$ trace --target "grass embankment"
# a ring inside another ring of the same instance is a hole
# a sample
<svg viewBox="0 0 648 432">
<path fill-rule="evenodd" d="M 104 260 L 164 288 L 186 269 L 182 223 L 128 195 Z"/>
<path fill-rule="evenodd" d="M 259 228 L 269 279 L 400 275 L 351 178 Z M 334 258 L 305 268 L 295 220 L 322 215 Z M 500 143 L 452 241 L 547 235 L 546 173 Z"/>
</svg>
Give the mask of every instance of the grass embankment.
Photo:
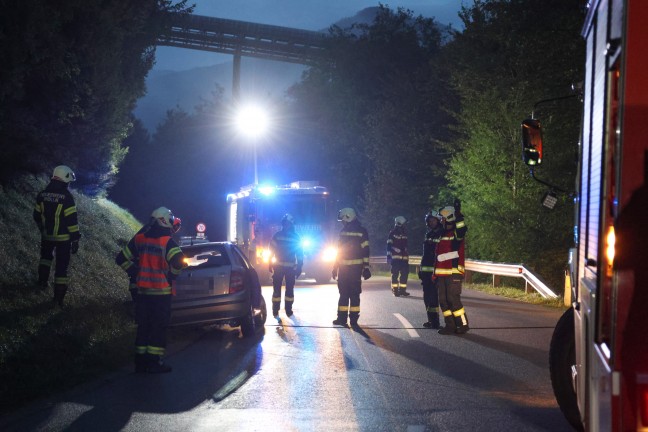
<svg viewBox="0 0 648 432">
<path fill-rule="evenodd" d="M 0 188 L 0 261 L 3 267 L 0 273 L 0 407 L 11 408 L 38 397 L 73 386 L 98 374 L 125 364 L 131 359 L 135 326 L 126 303 L 129 299 L 127 276 L 113 262 L 115 255 L 141 225 L 131 214 L 107 200 L 99 199 L 95 200 L 73 192 L 77 207 L 82 235 L 79 252 L 72 257 L 69 273 L 71 280 L 63 309 L 52 307 L 53 288 L 42 290 L 37 285 L 37 271 L 40 249 L 40 235 L 32 218 L 32 213 L 36 195 L 46 184 L 48 180 L 25 176 L 11 184 Z"/>
</svg>

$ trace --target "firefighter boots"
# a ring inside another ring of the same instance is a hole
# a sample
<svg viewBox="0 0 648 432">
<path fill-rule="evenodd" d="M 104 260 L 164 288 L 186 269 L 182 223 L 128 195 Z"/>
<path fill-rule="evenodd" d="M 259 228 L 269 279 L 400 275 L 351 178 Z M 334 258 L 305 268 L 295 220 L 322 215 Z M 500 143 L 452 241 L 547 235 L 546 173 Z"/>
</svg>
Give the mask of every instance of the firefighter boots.
<svg viewBox="0 0 648 432">
<path fill-rule="evenodd" d="M 399 296 L 403 296 L 404 297 L 410 296 L 410 292 L 409 294 L 406 290 L 406 288 L 399 288 Z"/>
<path fill-rule="evenodd" d="M 146 368 L 146 372 L 152 374 L 163 373 L 167 373 L 172 371 L 171 367 L 163 362 L 160 356 L 156 355 L 148 354 L 148 363 Z"/>
<path fill-rule="evenodd" d="M 338 317 L 337 319 L 332 322 L 334 326 L 335 325 L 338 325 L 343 327 L 348 328 L 348 324 L 347 324 L 346 320 L 344 320 Z"/>
<path fill-rule="evenodd" d="M 444 319 L 445 323 L 445 327 L 440 328 L 437 332 L 442 335 L 447 335 L 454 334 L 456 329 L 456 327 L 454 319 L 452 316 L 445 316 Z"/>
<path fill-rule="evenodd" d="M 135 373 L 146 373 L 147 371 L 147 365 L 149 360 L 147 354 L 141 354 L 137 353 L 139 354 L 135 354 Z"/>
<path fill-rule="evenodd" d="M 392 288 L 392 292 L 395 297 L 399 297 L 400 296 L 400 292 L 398 288 Z"/>
<path fill-rule="evenodd" d="M 67 288 L 67 286 L 58 284 L 55 284 L 54 289 L 54 295 L 53 300 L 54 306 L 58 306 L 58 307 L 62 308 L 64 305 L 63 301 L 66 294 Z"/>
<path fill-rule="evenodd" d="M 439 329 L 440 325 L 438 312 L 427 312 L 428 321 L 422 325 L 426 328 L 437 329 Z"/>
</svg>

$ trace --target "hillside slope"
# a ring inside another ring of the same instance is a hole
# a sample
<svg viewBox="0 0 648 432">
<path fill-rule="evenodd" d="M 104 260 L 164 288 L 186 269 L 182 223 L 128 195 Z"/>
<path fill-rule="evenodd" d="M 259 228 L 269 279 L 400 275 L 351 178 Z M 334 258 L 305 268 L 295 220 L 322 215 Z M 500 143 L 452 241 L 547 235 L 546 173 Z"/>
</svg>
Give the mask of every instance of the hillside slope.
<svg viewBox="0 0 648 432">
<path fill-rule="evenodd" d="M 128 281 L 124 273 L 113 261 L 116 253 L 131 237 L 141 225 L 131 214 L 107 200 L 89 198 L 72 191 L 76 201 L 82 235 L 79 252 L 73 256 L 69 272 L 71 280 L 65 308 L 52 308 L 52 289 L 42 290 L 37 286 L 37 269 L 39 258 L 40 235 L 32 218 L 32 213 L 36 195 L 47 183 L 47 179 L 25 176 L 6 186 L 0 186 L 0 261 L 4 264 L 0 275 L 0 407 L 17 406 L 27 400 L 73 385 L 130 359 L 135 326 L 130 313 Z"/>
</svg>

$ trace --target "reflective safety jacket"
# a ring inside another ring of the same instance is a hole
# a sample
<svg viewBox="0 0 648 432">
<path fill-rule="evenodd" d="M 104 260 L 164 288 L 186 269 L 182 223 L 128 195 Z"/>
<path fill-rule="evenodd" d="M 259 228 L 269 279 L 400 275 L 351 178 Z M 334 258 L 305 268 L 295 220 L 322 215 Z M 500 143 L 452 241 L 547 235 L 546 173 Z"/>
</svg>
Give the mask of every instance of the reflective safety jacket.
<svg viewBox="0 0 648 432">
<path fill-rule="evenodd" d="M 128 272 L 135 264 L 138 269 L 136 283 L 139 294 L 162 295 L 172 293 L 171 283 L 186 265 L 184 261 L 184 255 L 178 245 L 171 237 L 168 229 L 159 226 L 155 226 L 144 233 L 141 232 L 135 235 L 116 257 L 116 263 Z"/>
<path fill-rule="evenodd" d="M 38 194 L 33 213 L 33 217 L 41 233 L 44 240 L 60 242 L 79 240 L 81 236 L 79 228 L 75 203 L 66 183 L 58 180 L 52 180 L 43 191 Z"/>
<path fill-rule="evenodd" d="M 462 216 L 458 216 L 456 222 L 452 225 L 443 230 L 435 249 L 435 254 L 434 275 L 438 277 L 443 277 L 455 275 L 463 275 L 465 270 L 464 241 L 465 235 L 467 231 L 467 227 Z"/>
<path fill-rule="evenodd" d="M 423 272 L 434 272 L 434 266 L 436 258 L 435 253 L 436 247 L 440 240 L 443 229 L 440 225 L 435 229 L 429 229 L 426 233 L 425 238 L 423 244 L 423 253 L 421 259 L 421 265 L 420 270 Z"/>
<path fill-rule="evenodd" d="M 409 260 L 408 251 L 408 238 L 405 229 L 401 226 L 395 226 L 389 233 L 387 243 L 387 250 L 386 255 L 394 260 L 402 260 L 407 261 Z"/>
<path fill-rule="evenodd" d="M 369 267 L 369 257 L 370 253 L 368 233 L 366 229 L 362 227 L 356 218 L 343 227 L 339 234 L 338 251 L 335 264 L 335 268 L 345 265 L 361 265 L 364 267 Z"/>
<path fill-rule="evenodd" d="M 276 259 L 275 265 L 279 266 L 292 267 L 296 266 L 301 268 L 303 264 L 303 252 L 301 244 L 301 238 L 294 229 L 282 229 L 273 235 L 270 245 L 271 250 Z"/>
</svg>

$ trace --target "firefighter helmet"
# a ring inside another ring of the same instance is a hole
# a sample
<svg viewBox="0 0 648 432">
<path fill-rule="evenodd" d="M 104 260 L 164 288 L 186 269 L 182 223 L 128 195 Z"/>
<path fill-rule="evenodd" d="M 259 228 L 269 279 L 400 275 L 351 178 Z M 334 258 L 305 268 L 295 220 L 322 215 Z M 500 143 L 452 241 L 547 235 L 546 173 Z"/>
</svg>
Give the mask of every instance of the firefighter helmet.
<svg viewBox="0 0 648 432">
<path fill-rule="evenodd" d="M 171 229 L 172 230 L 175 218 L 171 211 L 165 207 L 159 207 L 151 213 L 151 218 L 155 219 L 160 226 Z"/>
<path fill-rule="evenodd" d="M 394 220 L 395 226 L 403 226 L 406 222 L 406 218 L 402 216 L 396 216 Z"/>
<path fill-rule="evenodd" d="M 438 211 L 434 210 L 429 210 L 431 211 L 427 213 L 425 217 L 425 219 L 426 225 L 432 219 L 436 219 L 440 221 L 441 217 Z"/>
<path fill-rule="evenodd" d="M 288 213 L 286 213 L 282 218 L 281 222 L 283 226 L 284 225 L 289 224 L 294 225 L 294 219 L 292 215 Z"/>
<path fill-rule="evenodd" d="M 439 211 L 440 216 L 446 220 L 448 222 L 453 222 L 456 220 L 455 209 L 453 206 L 446 206 Z"/>
<path fill-rule="evenodd" d="M 172 224 L 172 230 L 174 234 L 178 232 L 181 228 L 182 221 L 181 220 L 179 217 L 174 217 Z"/>
<path fill-rule="evenodd" d="M 61 181 L 65 183 L 68 183 L 76 181 L 75 175 L 71 168 L 64 165 L 60 165 L 55 168 L 53 172 L 52 179 Z"/>
<path fill-rule="evenodd" d="M 344 208 L 339 211 L 338 216 L 338 221 L 346 222 L 350 222 L 356 219 L 356 213 L 354 209 L 352 208 Z"/>
</svg>

